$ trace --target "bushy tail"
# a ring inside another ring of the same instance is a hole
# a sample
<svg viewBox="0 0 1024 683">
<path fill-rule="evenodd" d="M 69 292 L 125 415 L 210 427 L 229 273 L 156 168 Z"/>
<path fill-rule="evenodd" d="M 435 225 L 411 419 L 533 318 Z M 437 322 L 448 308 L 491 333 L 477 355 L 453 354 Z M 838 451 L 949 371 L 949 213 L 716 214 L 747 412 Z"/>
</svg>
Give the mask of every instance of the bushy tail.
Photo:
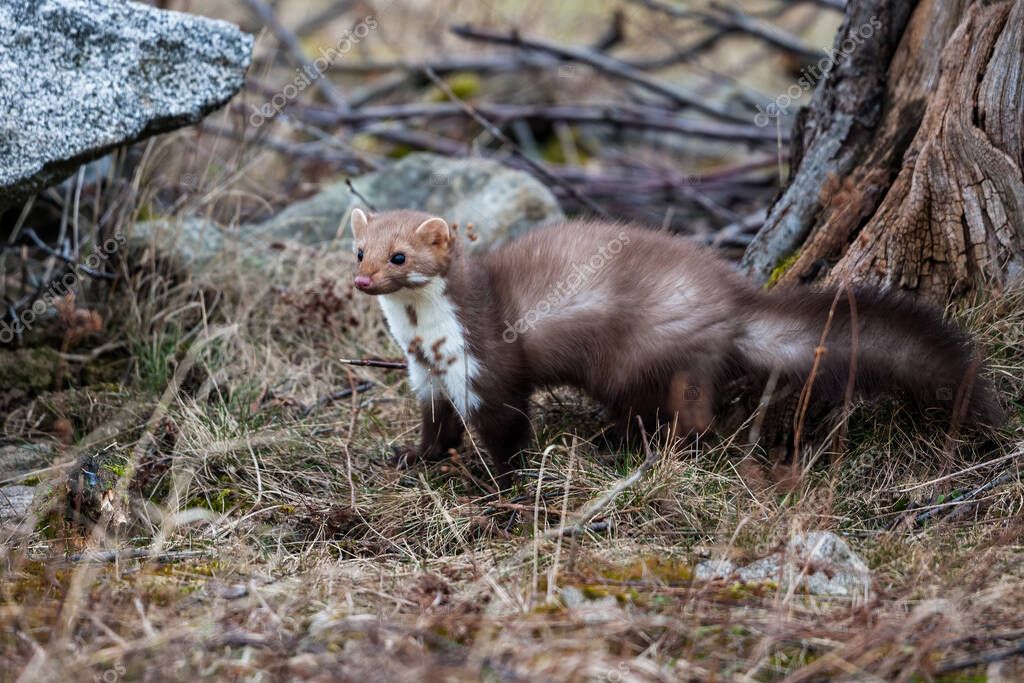
<svg viewBox="0 0 1024 683">
<path fill-rule="evenodd" d="M 762 293 L 750 305 L 738 344 L 740 357 L 752 372 L 769 373 L 774 369 L 795 386 L 803 386 L 811 375 L 816 351 L 826 330 L 824 349 L 814 373 L 811 401 L 841 405 L 853 374 L 854 394 L 866 397 L 901 394 L 923 408 L 941 408 L 957 423 L 999 425 L 1005 416 L 989 383 L 979 373 L 981 362 L 973 353 L 969 337 L 956 327 L 943 321 L 939 312 L 909 298 L 855 289 L 845 292 L 810 290 L 791 290 Z"/>
</svg>

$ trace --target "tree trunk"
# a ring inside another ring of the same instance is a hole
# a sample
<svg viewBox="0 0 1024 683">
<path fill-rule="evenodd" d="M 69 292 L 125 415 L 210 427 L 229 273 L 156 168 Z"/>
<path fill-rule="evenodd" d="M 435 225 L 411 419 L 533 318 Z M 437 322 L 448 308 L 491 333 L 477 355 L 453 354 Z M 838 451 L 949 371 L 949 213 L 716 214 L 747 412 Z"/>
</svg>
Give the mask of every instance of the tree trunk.
<svg viewBox="0 0 1024 683">
<path fill-rule="evenodd" d="M 997 291 L 1024 271 L 1024 0 L 871 0 L 848 3 L 847 14 L 835 46 L 844 51 L 818 86 L 809 109 L 797 116 L 790 183 L 771 209 L 765 223 L 744 257 L 744 267 L 753 278 L 786 286 L 820 279 L 827 284 L 856 283 L 911 290 L 937 303 L 977 288 Z"/>
</svg>

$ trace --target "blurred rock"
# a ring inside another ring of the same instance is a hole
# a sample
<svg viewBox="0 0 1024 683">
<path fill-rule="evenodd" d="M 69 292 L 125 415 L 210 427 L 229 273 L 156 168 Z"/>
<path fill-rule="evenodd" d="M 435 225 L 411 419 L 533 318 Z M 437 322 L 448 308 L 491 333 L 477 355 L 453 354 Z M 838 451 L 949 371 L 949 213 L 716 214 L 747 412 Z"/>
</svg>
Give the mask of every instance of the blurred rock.
<svg viewBox="0 0 1024 683">
<path fill-rule="evenodd" d="M 118 146 L 196 122 L 231 98 L 244 85 L 244 77 L 251 60 L 252 38 L 230 23 L 114 0 L 7 0 L 0 4 L 0 111 L 5 112 L 0 123 L 0 209 L 64 179 L 82 164 Z"/>
<path fill-rule="evenodd" d="M 438 215 L 465 228 L 471 222 L 477 239 L 473 244 L 473 249 L 482 249 L 527 231 L 539 224 L 563 218 L 563 214 L 553 194 L 529 174 L 505 167 L 494 161 L 476 158 L 453 159 L 426 153 L 409 154 L 388 168 L 353 180 L 356 191 L 378 211 L 403 208 L 420 210 Z M 292 205 L 265 223 L 244 228 L 246 236 L 281 241 L 293 240 L 308 244 L 323 243 L 341 236 L 344 247 L 350 243 L 347 214 L 353 206 L 369 209 L 364 202 L 353 196 L 345 182 L 341 181 L 325 187 L 315 196 Z"/>
<path fill-rule="evenodd" d="M 0 481 L 5 481 L 48 466 L 52 463 L 54 453 L 52 448 L 44 444 L 19 444 L 0 447 Z"/>
<path fill-rule="evenodd" d="M 586 623 L 606 623 L 612 620 L 624 616 L 623 611 L 614 596 L 606 596 L 594 598 L 588 598 L 579 588 L 572 586 L 560 588 L 559 595 L 564 605 L 575 617 Z"/>
<path fill-rule="evenodd" d="M 0 486 L 0 522 L 17 523 L 26 517 L 31 508 L 35 495 L 35 487 L 19 485 Z"/>
<path fill-rule="evenodd" d="M 221 251 L 225 243 L 222 228 L 212 221 L 200 218 L 183 216 L 176 220 L 166 219 L 158 219 L 137 223 L 133 228 L 129 244 L 133 254 L 129 260 L 133 262 L 139 262 L 138 249 L 153 249 L 164 259 L 170 258 L 175 261 L 171 264 L 175 269 L 204 262 Z"/>
<path fill-rule="evenodd" d="M 856 554 L 842 538 L 832 532 L 814 531 L 796 535 L 790 541 L 787 548 L 787 562 L 784 580 L 787 585 L 797 580 L 811 594 L 867 598 L 871 590 L 871 572 L 865 561 Z"/>
<path fill-rule="evenodd" d="M 697 581 L 707 581 L 715 579 L 725 579 L 730 577 L 736 570 L 736 566 L 733 562 L 723 559 L 712 559 L 703 561 L 697 564 L 694 569 L 694 579 Z"/>
<path fill-rule="evenodd" d="M 353 196 L 345 181 L 325 185 L 316 195 L 292 204 L 265 222 L 244 227 L 245 236 L 272 242 L 276 241 L 285 242 L 291 241 L 307 244 L 319 244 L 332 241 L 337 237 L 342 237 L 348 232 L 339 230 L 342 220 L 347 218 L 350 208 L 355 205 L 364 206 L 360 201 L 353 205 Z M 352 180 L 358 192 L 363 193 L 368 175 Z M 351 241 L 345 241 L 342 246 L 347 249 Z"/>
<path fill-rule="evenodd" d="M 710 560 L 699 563 L 695 569 L 695 580 L 726 579 L 734 575 L 745 583 L 774 582 L 787 590 L 792 587 L 816 595 L 866 599 L 871 593 L 871 573 L 867 565 L 842 538 L 832 532 L 816 531 L 798 534 L 790 540 L 784 553 L 776 553 L 739 568 L 728 560 Z"/>
<path fill-rule="evenodd" d="M 451 159 L 431 154 L 410 154 L 386 169 L 354 179 L 352 183 L 358 193 L 377 210 L 412 208 L 440 215 L 465 231 L 467 223 L 473 223 L 471 249 L 482 250 L 546 222 L 565 218 L 555 197 L 530 175 L 484 159 Z M 135 224 L 131 241 L 132 248 L 155 249 L 158 256 L 176 268 L 197 266 L 221 255 L 226 248 L 237 246 L 249 265 L 261 268 L 277 253 L 269 247 L 276 243 L 294 243 L 313 246 L 335 241 L 339 250 L 351 249 L 351 237 L 348 219 L 350 209 L 357 206 L 369 210 L 365 202 L 355 197 L 344 180 L 323 187 L 315 196 L 292 204 L 264 223 L 243 225 L 232 232 L 206 219 L 194 217 L 152 220 Z"/>
</svg>

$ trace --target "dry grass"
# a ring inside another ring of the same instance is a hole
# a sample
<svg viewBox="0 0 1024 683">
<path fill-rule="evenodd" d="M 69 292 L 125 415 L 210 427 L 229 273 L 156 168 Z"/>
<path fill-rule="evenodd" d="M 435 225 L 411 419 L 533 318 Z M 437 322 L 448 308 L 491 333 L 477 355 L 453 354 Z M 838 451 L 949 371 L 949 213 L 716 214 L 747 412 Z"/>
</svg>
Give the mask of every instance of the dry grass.
<svg viewBox="0 0 1024 683">
<path fill-rule="evenodd" d="M 79 303 L 102 313 L 105 330 L 72 350 L 85 356 L 102 343 L 108 350 L 87 363 L 101 379 L 36 396 L 6 417 L 4 437 L 54 443 L 60 466 L 37 475 L 51 492 L 25 525 L 0 530 L 0 680 L 598 680 L 1016 680 L 1024 675 L 1021 659 L 1004 655 L 1024 640 L 1024 485 L 1020 476 L 1024 432 L 1024 290 L 954 312 L 989 350 L 989 371 L 1011 408 L 1011 422 L 998 434 L 951 443 L 941 427 L 921 425 L 896 406 L 858 407 L 851 419 L 847 443 L 840 453 L 811 450 L 796 477 L 779 478 L 741 432 L 662 457 L 647 474 L 597 514 L 595 529 L 570 537 L 558 531 L 644 461 L 644 453 L 610 451 L 596 407 L 565 391 L 535 397 L 535 441 L 518 495 L 498 499 L 473 447 L 459 459 L 399 472 L 386 464 L 394 448 L 416 439 L 418 412 L 401 372 L 345 366 L 339 358 L 398 355 L 372 302 L 347 290 L 350 254 L 295 245 L 263 254 L 233 243 L 215 264 L 191 275 L 159 262 L 124 270 L 116 292 L 84 293 Z M 771 584 L 691 581 L 693 566 L 704 557 L 762 558 L 799 530 L 840 531 L 873 568 L 875 593 L 867 604 L 790 593 Z M 285 199 L 258 183 L 262 151 L 228 149 L 199 169 L 182 161 L 206 158 L 172 135 L 151 144 L 134 180 L 139 191 L 123 213 L 120 228 L 129 232 L 168 177 L 190 171 L 205 187 L 177 211 L 215 216 L 229 226 Z M 97 525 L 67 510 L 68 474 L 83 456 L 101 454 L 113 494 Z M 93 562 L 80 553 L 142 548 L 157 558 Z M 374 385 L 354 398 L 331 396 L 363 381 Z"/>
<path fill-rule="evenodd" d="M 813 453 L 797 479 L 780 483 L 740 434 L 667 455 L 596 517 L 601 528 L 570 539 L 556 530 L 643 461 L 643 453 L 609 451 L 598 410 L 570 393 L 541 394 L 536 400 L 536 443 L 519 497 L 497 500 L 472 448 L 459 460 L 403 472 L 385 465 L 393 447 L 415 439 L 417 411 L 399 371 L 348 367 L 338 359 L 368 354 L 395 355 L 372 302 L 346 291 L 350 255 L 291 245 L 258 270 L 231 256 L 179 283 L 153 270 L 137 270 L 104 312 L 106 340 L 124 343 L 112 361 L 129 378 L 124 386 L 99 385 L 40 396 L 22 410 L 36 421 L 8 418 L 8 436 L 36 437 L 59 418 L 75 425 L 62 462 L 102 449 L 122 464 L 113 507 L 95 527 L 67 521 L 63 514 L 66 470 L 53 475 L 52 512 L 6 535 L 1 582 L 4 680 L 94 676 L 140 679 L 403 679 L 731 680 L 914 679 L 937 677 L 962 657 L 1020 644 L 1024 622 L 1020 405 L 995 443 L 974 439 L 950 448 L 942 429 L 919 427 L 893 407 L 862 407 L 852 417 L 848 447 L 840 454 Z M 814 598 L 763 585 L 692 582 L 692 566 L 703 557 L 762 557 L 799 529 L 838 529 L 867 558 L 875 574 L 876 595 L 867 605 Z M 991 349 L 991 373 L 1007 397 L 1021 396 L 1023 293 L 1012 293 L 958 313 Z M 68 562 L 73 552 L 144 547 L 170 561 Z M 354 399 L 324 400 L 339 389 L 365 381 L 375 385 Z M 969 500 L 945 502 L 1009 472 L 1009 479 Z M 944 507 L 921 527 L 898 522 L 937 505 Z M 566 598 L 569 586 L 581 590 L 582 604 Z M 985 664 L 963 669 L 983 678 Z"/>
</svg>

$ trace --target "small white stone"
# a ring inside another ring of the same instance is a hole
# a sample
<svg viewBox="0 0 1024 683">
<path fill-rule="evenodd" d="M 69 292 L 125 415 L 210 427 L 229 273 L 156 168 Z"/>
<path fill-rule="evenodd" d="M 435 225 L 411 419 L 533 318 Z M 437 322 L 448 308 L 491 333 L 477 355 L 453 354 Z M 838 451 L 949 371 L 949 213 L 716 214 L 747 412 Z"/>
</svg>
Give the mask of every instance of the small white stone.
<svg viewBox="0 0 1024 683">
<path fill-rule="evenodd" d="M 703 561 L 697 564 L 694 569 L 694 579 L 698 581 L 709 581 L 715 579 L 725 579 L 731 576 L 736 570 L 736 565 L 728 559 L 714 559 Z"/>
<path fill-rule="evenodd" d="M 0 486 L 0 521 L 21 521 L 29 512 L 35 497 L 35 487 L 19 485 Z"/>
</svg>

